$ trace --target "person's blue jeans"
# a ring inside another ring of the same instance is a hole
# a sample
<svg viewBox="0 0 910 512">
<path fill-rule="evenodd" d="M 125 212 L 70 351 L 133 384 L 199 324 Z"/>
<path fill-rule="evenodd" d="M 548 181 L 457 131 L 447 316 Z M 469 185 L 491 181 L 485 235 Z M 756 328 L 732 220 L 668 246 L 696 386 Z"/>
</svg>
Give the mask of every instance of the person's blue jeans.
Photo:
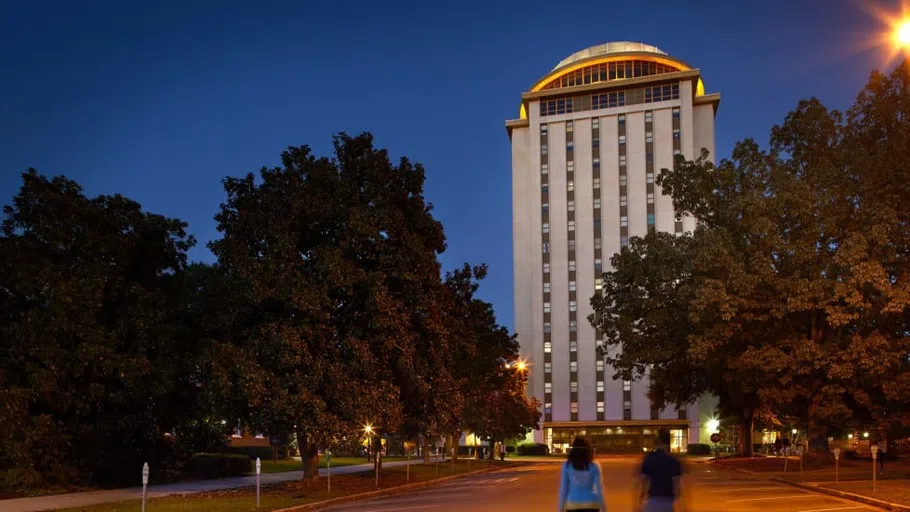
<svg viewBox="0 0 910 512">
<path fill-rule="evenodd" d="M 674 512 L 674 498 L 670 497 L 649 497 L 644 508 L 644 512 Z"/>
</svg>

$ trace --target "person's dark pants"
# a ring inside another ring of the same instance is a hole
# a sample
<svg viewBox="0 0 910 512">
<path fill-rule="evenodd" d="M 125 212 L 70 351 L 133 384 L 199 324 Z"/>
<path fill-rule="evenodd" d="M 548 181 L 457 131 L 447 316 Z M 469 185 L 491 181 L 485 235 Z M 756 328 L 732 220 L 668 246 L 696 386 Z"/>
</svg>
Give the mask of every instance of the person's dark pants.
<svg viewBox="0 0 910 512">
<path fill-rule="evenodd" d="M 883 471 L 883 469 L 884 457 L 881 455 L 883 454 L 878 454 L 879 470 L 879 471 Z"/>
</svg>

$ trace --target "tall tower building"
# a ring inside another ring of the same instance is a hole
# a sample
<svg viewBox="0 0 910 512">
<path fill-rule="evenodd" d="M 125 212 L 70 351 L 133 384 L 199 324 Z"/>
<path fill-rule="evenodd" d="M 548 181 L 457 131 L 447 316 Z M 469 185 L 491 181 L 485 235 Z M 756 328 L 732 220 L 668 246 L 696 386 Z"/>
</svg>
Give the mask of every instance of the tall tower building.
<svg viewBox="0 0 910 512">
<path fill-rule="evenodd" d="M 695 229 L 694 218 L 676 219 L 671 200 L 653 180 L 661 168 L 672 168 L 675 154 L 693 160 L 704 147 L 714 155 L 714 122 L 720 94 L 706 94 L 699 70 L 649 44 L 614 42 L 586 48 L 565 58 L 522 95 L 519 118 L 505 122 L 512 146 L 513 232 L 515 327 L 521 343 L 522 356 L 530 361 L 529 392 L 543 403 L 542 430 L 535 435 L 557 452 L 568 447 L 574 435 L 586 435 L 600 452 L 638 452 L 651 445 L 658 426 L 671 429 L 675 449 L 705 437 L 697 403 L 656 410 L 647 398 L 648 380 L 613 380 L 614 371 L 595 355 L 603 340 L 588 322 L 591 296 L 602 288 L 602 273 L 609 270 L 610 259 L 635 236 L 641 236 L 651 229 L 678 234 Z"/>
</svg>

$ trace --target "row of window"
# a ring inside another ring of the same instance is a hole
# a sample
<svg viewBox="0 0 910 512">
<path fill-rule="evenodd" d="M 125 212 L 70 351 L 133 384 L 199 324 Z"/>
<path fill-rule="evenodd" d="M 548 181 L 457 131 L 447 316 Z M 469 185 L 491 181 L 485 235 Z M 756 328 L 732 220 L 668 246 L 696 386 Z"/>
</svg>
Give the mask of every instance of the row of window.
<svg viewBox="0 0 910 512">
<path fill-rule="evenodd" d="M 544 90 L 569 87 L 631 78 L 676 72 L 681 70 L 673 66 L 659 63 L 637 60 L 632 60 L 623 62 L 614 62 L 591 65 L 563 75 L 552 80 L 543 87 Z"/>
<path fill-rule="evenodd" d="M 596 383 L 596 392 L 601 393 L 605 392 L 605 384 L 603 380 L 598 380 Z M 546 382 L 544 386 L 544 393 L 552 393 L 552 382 Z M 623 382 L 623 391 L 631 391 L 631 381 L 625 380 Z M 570 383 L 570 392 L 578 392 L 578 384 L 575 380 Z"/>
<path fill-rule="evenodd" d="M 621 107 L 622 106 L 673 100 L 679 98 L 679 83 L 674 83 L 588 95 L 567 97 L 543 100 L 540 101 L 540 116 L 548 116 L 593 110 Z"/>
</svg>

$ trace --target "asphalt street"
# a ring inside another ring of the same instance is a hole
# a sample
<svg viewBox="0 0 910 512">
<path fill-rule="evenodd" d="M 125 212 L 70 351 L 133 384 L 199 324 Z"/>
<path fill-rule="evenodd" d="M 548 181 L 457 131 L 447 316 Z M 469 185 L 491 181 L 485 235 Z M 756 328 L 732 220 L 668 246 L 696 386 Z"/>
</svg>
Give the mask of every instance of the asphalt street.
<svg viewBox="0 0 910 512">
<path fill-rule="evenodd" d="M 552 512 L 556 509 L 559 480 L 559 464 L 549 463 L 510 469 L 460 479 L 408 493 L 341 505 L 328 509 L 334 512 L 417 512 L 494 511 L 517 512 L 543 511 Z M 690 464 L 688 469 L 685 486 L 690 498 L 687 510 L 705 512 L 849 512 L 876 511 L 880 509 L 747 476 L 739 473 L 716 470 L 704 464 Z M 600 460 L 604 475 L 604 484 L 608 509 L 612 512 L 634 511 L 635 507 L 636 472 L 638 461 L 633 458 Z"/>
</svg>

